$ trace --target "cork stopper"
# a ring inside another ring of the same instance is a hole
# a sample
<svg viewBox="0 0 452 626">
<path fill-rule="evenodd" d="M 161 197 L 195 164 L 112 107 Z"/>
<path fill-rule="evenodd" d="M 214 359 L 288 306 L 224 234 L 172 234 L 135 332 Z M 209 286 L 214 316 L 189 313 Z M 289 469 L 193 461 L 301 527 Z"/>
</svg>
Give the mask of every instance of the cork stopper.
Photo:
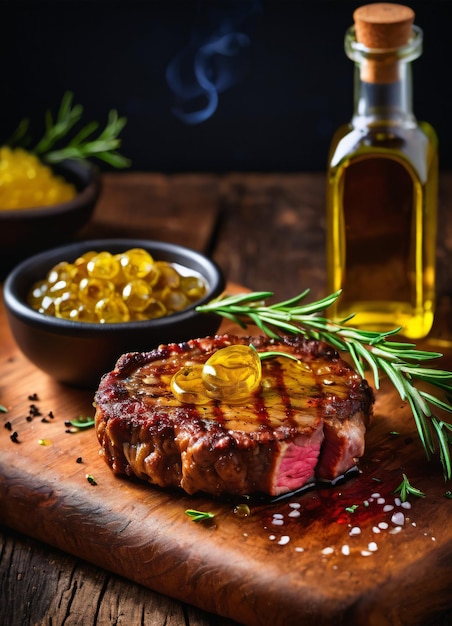
<svg viewBox="0 0 452 626">
<path fill-rule="evenodd" d="M 379 60 L 376 54 L 374 59 L 368 61 L 361 77 L 368 82 L 394 82 L 397 78 L 397 55 L 391 55 L 391 50 L 395 50 L 407 44 L 410 39 L 415 15 L 413 10 L 408 6 L 390 3 L 373 3 L 361 7 L 355 10 L 353 14 L 356 38 L 358 42 L 370 49 L 383 51 Z"/>
<path fill-rule="evenodd" d="M 410 38 L 415 15 L 413 10 L 409 6 L 389 3 L 374 3 L 357 8 L 353 15 L 357 41 L 369 48 L 378 49 L 389 49 L 398 48 L 407 44 Z"/>
</svg>

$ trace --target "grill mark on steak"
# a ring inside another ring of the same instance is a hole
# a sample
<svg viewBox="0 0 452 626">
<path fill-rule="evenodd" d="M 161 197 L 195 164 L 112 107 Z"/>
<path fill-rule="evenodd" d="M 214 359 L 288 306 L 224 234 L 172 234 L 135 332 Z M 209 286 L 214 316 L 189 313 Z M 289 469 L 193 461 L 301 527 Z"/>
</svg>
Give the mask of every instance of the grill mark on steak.
<svg viewBox="0 0 452 626">
<path fill-rule="evenodd" d="M 257 418 L 258 421 L 263 424 L 268 424 L 270 420 L 267 408 L 264 400 L 261 394 L 257 393 L 255 399 L 254 405 Z"/>
<path fill-rule="evenodd" d="M 373 406 L 373 394 L 367 383 L 329 346 L 321 342 L 297 337 L 284 337 L 277 341 L 262 337 L 242 338 L 224 335 L 162 346 L 149 352 L 124 354 L 118 361 L 114 370 L 103 377 L 95 397 L 97 434 L 105 460 L 116 474 L 138 477 L 162 487 L 180 487 L 190 494 L 201 491 L 217 496 L 225 494 L 240 495 L 260 493 L 276 495 L 299 489 L 314 478 L 332 480 L 352 467 L 364 451 L 364 435 Z M 284 357 L 262 361 L 262 385 L 246 404 L 234 405 L 212 400 L 206 405 L 185 405 L 175 399 L 169 387 L 172 375 L 183 366 L 206 361 L 212 353 L 223 347 L 237 343 L 254 345 L 258 351 L 279 350 L 300 358 L 300 363 Z"/>
<path fill-rule="evenodd" d="M 225 418 L 222 411 L 221 406 L 217 405 L 214 405 L 213 408 L 214 417 L 216 421 L 218 421 L 219 424 L 223 424 L 225 422 Z M 199 416 L 199 412 L 197 416 L 201 417 L 203 416 Z"/>
<path fill-rule="evenodd" d="M 289 395 L 285 386 L 285 383 L 283 375 L 283 371 L 280 362 L 275 360 L 269 363 L 269 367 L 270 373 L 274 380 L 274 387 L 275 391 L 277 391 L 281 398 L 282 403 L 285 408 L 285 414 L 289 422 L 293 425 L 293 412 L 291 404 Z"/>
</svg>

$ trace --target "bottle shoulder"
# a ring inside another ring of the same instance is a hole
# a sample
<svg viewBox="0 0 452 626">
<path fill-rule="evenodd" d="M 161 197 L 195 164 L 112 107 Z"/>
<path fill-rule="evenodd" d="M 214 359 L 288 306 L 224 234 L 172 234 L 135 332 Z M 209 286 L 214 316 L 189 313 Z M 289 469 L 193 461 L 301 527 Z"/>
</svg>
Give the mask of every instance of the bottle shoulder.
<svg viewBox="0 0 452 626">
<path fill-rule="evenodd" d="M 351 123 L 346 123 L 338 127 L 333 135 L 331 143 L 331 149 L 333 149 L 345 138 L 347 144 L 359 146 L 364 145 L 383 145 L 387 142 L 400 140 L 405 141 L 412 141 L 424 137 L 435 144 L 438 142 L 436 131 L 430 123 L 424 121 L 420 121 L 413 125 L 408 125 L 393 123 L 374 123 L 357 127 Z"/>
<path fill-rule="evenodd" d="M 416 169 L 421 178 L 425 177 L 431 163 L 437 160 L 438 142 L 436 131 L 429 123 L 422 121 L 411 127 L 393 124 L 376 124 L 363 128 L 355 128 L 351 123 L 340 126 L 333 135 L 328 156 L 328 168 L 336 168 L 345 162 L 357 158 L 368 157 L 374 155 L 397 159 L 405 162 Z"/>
</svg>

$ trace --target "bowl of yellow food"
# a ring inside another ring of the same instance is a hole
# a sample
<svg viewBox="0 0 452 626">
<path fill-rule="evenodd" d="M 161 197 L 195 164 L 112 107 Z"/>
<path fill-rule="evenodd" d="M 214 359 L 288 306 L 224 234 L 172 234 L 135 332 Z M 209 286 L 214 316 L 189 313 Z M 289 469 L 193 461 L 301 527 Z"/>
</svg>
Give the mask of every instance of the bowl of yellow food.
<svg viewBox="0 0 452 626">
<path fill-rule="evenodd" d="M 75 233 L 89 220 L 101 190 L 100 170 L 89 161 L 93 158 L 115 168 L 122 168 L 130 166 L 130 160 L 118 152 L 121 142 L 119 136 L 127 121 L 125 117 L 119 117 L 116 110 L 110 110 L 105 126 L 100 131 L 98 122 L 92 121 L 86 125 L 83 119 L 83 106 L 73 102 L 74 93 L 65 91 L 58 109 L 55 113 L 47 108 L 43 133 L 37 141 L 29 134 L 29 118 L 24 118 L 10 136 L 6 145 L 0 145 L 0 279 L 20 260 L 36 252 L 70 241 Z"/>
<path fill-rule="evenodd" d="M 113 369 L 117 359 L 124 353 L 150 350 L 160 345 L 215 334 L 222 318 L 197 311 L 197 307 L 219 296 L 224 291 L 225 281 L 221 269 L 205 255 L 185 247 L 170 243 L 137 239 L 101 239 L 67 244 L 37 254 L 20 263 L 8 274 L 4 286 L 4 302 L 11 331 L 22 353 L 39 368 L 58 381 L 79 387 L 96 388 L 103 374 Z"/>
<path fill-rule="evenodd" d="M 101 191 L 101 178 L 98 168 L 86 161 L 68 159 L 51 166 L 43 162 L 34 155 L 20 148 L 12 149 L 3 145 L 0 149 L 0 260 L 3 273 L 20 260 L 34 253 L 70 240 L 76 232 L 84 226 L 91 216 Z"/>
</svg>

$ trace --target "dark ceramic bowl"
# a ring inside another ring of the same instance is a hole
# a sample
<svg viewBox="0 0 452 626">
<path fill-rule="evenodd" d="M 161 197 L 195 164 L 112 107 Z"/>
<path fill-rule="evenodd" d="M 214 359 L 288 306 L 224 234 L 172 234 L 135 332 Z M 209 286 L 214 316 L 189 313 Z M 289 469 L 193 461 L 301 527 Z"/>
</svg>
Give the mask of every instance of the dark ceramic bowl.
<svg viewBox="0 0 452 626">
<path fill-rule="evenodd" d="M 91 216 L 101 191 L 101 180 L 100 173 L 97 168 L 88 162 L 76 160 L 66 160 L 60 164 L 51 166 L 55 173 L 75 185 L 78 193 L 72 200 L 49 207 L 37 207 L 28 209 L 8 210 L 0 209 L 0 264 L 2 277 L 18 262 L 30 255 L 53 246 L 69 241 L 76 232 L 87 223 Z"/>
<path fill-rule="evenodd" d="M 76 386 L 91 388 L 97 387 L 101 376 L 112 369 L 121 354 L 132 351 L 146 351 L 162 343 L 178 342 L 216 333 L 221 321 L 221 317 L 197 312 L 194 307 L 222 294 L 225 283 L 223 275 L 218 266 L 204 255 L 184 247 L 173 244 L 146 240 L 126 239 L 102 239 L 70 244 L 46 251 L 29 258 L 11 271 L 4 284 L 4 300 L 8 319 L 14 338 L 25 356 L 39 368 L 60 382 Z M 175 263 L 201 275 L 208 285 L 207 293 L 202 299 L 179 312 L 158 319 L 108 324 L 80 322 L 48 316 L 33 310 L 26 302 L 27 294 L 35 281 L 43 279 L 51 268 L 60 261 L 73 261 L 89 250 L 117 253 L 140 246 L 150 252 L 154 259 Z"/>
</svg>

